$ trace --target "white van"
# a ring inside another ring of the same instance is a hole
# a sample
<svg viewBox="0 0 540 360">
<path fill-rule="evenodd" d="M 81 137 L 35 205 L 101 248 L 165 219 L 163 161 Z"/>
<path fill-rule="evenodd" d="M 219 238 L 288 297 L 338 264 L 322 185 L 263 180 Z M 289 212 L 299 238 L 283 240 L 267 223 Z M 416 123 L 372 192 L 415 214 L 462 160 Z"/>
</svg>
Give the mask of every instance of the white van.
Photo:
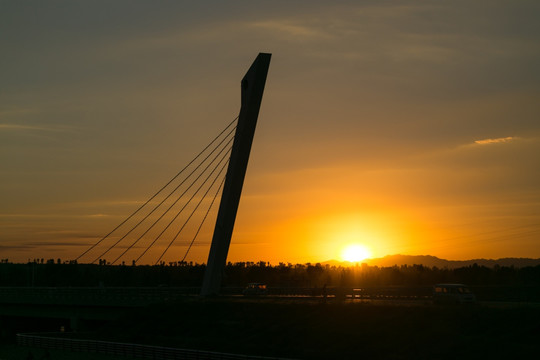
<svg viewBox="0 0 540 360">
<path fill-rule="evenodd" d="M 475 296 L 466 285 L 460 284 L 436 284 L 433 288 L 433 302 L 436 304 L 457 304 L 476 303 L 476 298 Z"/>
</svg>

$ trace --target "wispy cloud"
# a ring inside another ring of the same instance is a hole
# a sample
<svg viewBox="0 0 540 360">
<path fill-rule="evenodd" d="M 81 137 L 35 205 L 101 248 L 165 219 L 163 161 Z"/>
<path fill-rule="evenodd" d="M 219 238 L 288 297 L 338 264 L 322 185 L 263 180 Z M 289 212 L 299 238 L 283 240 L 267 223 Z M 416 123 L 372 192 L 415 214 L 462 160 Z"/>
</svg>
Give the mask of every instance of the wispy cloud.
<svg viewBox="0 0 540 360">
<path fill-rule="evenodd" d="M 96 201 L 76 202 L 72 202 L 60 204 L 62 208 L 71 207 L 97 207 L 102 208 L 106 207 L 127 206 L 138 206 L 144 203 L 140 200 L 104 200 L 100 201 Z M 149 204 L 157 204 L 157 201 L 153 201 Z"/>
<path fill-rule="evenodd" d="M 7 251 L 25 251 L 34 249 L 38 249 L 42 250 L 46 247 L 76 247 L 93 245 L 91 241 L 80 242 L 66 241 L 54 241 L 50 242 L 46 241 L 29 241 L 31 242 L 13 243 L 15 244 L 0 245 L 0 250 Z M 94 237 L 83 237 L 81 236 L 77 239 L 81 239 L 96 238 Z"/>
<path fill-rule="evenodd" d="M 317 28 L 301 24 L 283 21 L 262 21 L 250 24 L 254 27 L 268 30 L 280 32 L 289 36 L 299 37 L 304 38 L 312 38 L 317 39 L 329 37 L 329 34 L 326 33 Z"/>
<path fill-rule="evenodd" d="M 99 213 L 101 214 L 95 214 L 87 215 L 87 217 L 94 218 L 108 217 L 111 215 L 103 214 Z"/>
<path fill-rule="evenodd" d="M 8 124 L 7 124 L 0 124 L 0 129 L 11 130 L 39 130 L 41 131 L 46 130 L 50 130 L 44 127 L 24 125 Z"/>
<path fill-rule="evenodd" d="M 14 109 L 10 109 L 0 110 L 0 118 L 5 117 L 14 117 L 23 115 L 34 114 L 38 113 L 39 112 L 35 109 L 29 108 L 12 108 Z"/>
<path fill-rule="evenodd" d="M 511 136 L 510 136 L 509 137 L 497 138 L 490 138 L 486 139 L 478 140 L 475 141 L 475 144 L 482 145 L 494 144 L 501 143 L 505 143 L 509 142 L 514 141 L 519 138 Z"/>
<path fill-rule="evenodd" d="M 28 219 L 32 220 L 43 219 L 76 219 L 93 218 L 97 218 L 116 217 L 121 215 L 114 215 L 98 213 L 96 214 L 77 214 L 55 213 L 44 213 L 40 214 L 36 213 L 21 214 L 13 213 L 12 214 L 6 213 L 0 213 L 0 220 L 5 219 Z"/>
<path fill-rule="evenodd" d="M 11 251 L 15 250 L 15 251 L 32 249 L 36 247 L 34 246 L 33 246 L 25 244 L 17 244 L 13 245 L 0 245 L 0 250 L 5 251 Z"/>
<path fill-rule="evenodd" d="M 4 123 L 0 123 L 0 131 L 36 131 L 59 132 L 64 132 L 73 131 L 75 128 L 60 126 L 42 126 L 26 125 L 16 124 Z"/>
</svg>

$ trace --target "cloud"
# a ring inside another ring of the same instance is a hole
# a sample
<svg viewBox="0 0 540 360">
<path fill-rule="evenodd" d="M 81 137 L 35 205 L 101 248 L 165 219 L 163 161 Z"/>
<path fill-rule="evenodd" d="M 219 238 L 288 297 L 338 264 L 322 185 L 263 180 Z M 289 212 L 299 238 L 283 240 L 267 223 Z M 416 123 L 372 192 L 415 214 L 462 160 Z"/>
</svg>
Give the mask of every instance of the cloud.
<svg viewBox="0 0 540 360">
<path fill-rule="evenodd" d="M 15 245 L 0 245 L 0 250 L 4 251 L 15 250 L 24 250 L 33 249 L 36 247 L 31 245 L 25 244 L 17 244 Z"/>
<path fill-rule="evenodd" d="M 100 214 L 75 214 L 53 213 L 40 214 L 32 213 L 26 213 L 28 214 L 20 213 L 0 213 L 0 219 L 5 218 L 22 218 L 20 219 L 29 218 L 29 219 L 36 218 L 34 219 L 42 218 L 46 219 L 59 218 L 88 218 L 103 217 L 112 216 L 105 214 L 98 213 Z"/>
<path fill-rule="evenodd" d="M 509 136 L 510 137 L 496 138 L 492 139 L 490 138 L 481 140 L 477 140 L 476 139 L 475 144 L 481 145 L 484 145 L 500 143 L 505 143 L 513 141 L 518 139 L 517 137 Z"/>
<path fill-rule="evenodd" d="M 0 124 L 0 129 L 13 130 L 48 130 L 47 128 L 35 126 L 22 125 L 8 124 Z"/>
<path fill-rule="evenodd" d="M 87 217 L 93 218 L 108 217 L 111 215 L 103 214 L 90 214 L 92 215 L 87 215 Z"/>
<path fill-rule="evenodd" d="M 10 109 L 0 110 L 0 118 L 3 117 L 8 117 L 8 116 L 12 117 L 31 114 L 34 114 L 38 112 L 36 109 L 30 108 L 12 108 L 14 109 Z"/>
<path fill-rule="evenodd" d="M 16 131 L 41 131 L 58 132 L 62 132 L 73 131 L 73 128 L 69 127 L 61 126 L 42 126 L 24 125 L 4 123 L 0 125 L 0 131 L 4 130 L 9 131 L 11 130 Z"/>
<path fill-rule="evenodd" d="M 284 21 L 262 21 L 253 23 L 252 26 L 269 30 L 274 31 L 280 32 L 288 36 L 292 36 L 304 38 L 310 38 L 319 39 L 322 37 L 328 37 L 328 34 L 316 28 Z"/>
<path fill-rule="evenodd" d="M 93 243 L 88 241 L 87 242 L 59 241 L 30 241 L 26 242 L 4 245 L 0 245 L 0 250 L 7 251 L 13 250 L 20 251 L 24 251 L 34 249 L 38 249 L 43 250 L 44 247 L 72 247 L 89 246 Z M 86 236 L 79 235 L 74 238 L 81 239 L 87 239 L 91 238 L 94 239 L 94 237 Z"/>
<path fill-rule="evenodd" d="M 22 246 L 31 247 L 44 247 L 42 246 L 56 247 L 60 246 L 61 247 L 67 246 L 71 247 L 88 246 L 92 245 L 92 243 L 90 242 L 83 243 L 79 242 L 78 243 L 68 242 L 51 242 L 43 241 L 41 242 L 27 242 L 22 245 Z M 89 238 L 84 236 L 80 236 L 76 238 L 86 239 Z"/>
</svg>

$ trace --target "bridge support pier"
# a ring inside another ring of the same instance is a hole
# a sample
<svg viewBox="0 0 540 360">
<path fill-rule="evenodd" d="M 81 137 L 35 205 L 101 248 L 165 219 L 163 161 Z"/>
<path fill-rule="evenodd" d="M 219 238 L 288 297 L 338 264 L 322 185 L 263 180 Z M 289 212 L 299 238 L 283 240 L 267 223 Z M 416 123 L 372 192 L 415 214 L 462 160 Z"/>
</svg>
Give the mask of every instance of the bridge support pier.
<svg viewBox="0 0 540 360">
<path fill-rule="evenodd" d="M 260 53 L 247 72 L 241 82 L 241 107 L 234 140 L 214 232 L 201 292 L 202 296 L 218 295 L 223 272 L 226 262 L 246 171 L 260 107 L 270 61 L 271 54 Z"/>
</svg>

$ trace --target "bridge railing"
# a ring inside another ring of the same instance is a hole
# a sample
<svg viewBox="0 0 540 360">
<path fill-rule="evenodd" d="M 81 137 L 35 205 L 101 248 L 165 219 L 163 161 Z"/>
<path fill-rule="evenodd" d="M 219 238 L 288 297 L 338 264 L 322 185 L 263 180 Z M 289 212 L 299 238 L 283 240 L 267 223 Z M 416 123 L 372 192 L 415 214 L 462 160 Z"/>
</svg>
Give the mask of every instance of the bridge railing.
<svg viewBox="0 0 540 360">
<path fill-rule="evenodd" d="M 143 306 L 177 300 L 191 296 L 198 296 L 201 288 L 195 287 L 173 287 L 163 286 L 161 287 L 0 287 L 0 303 L 7 304 L 73 305 L 88 306 Z M 431 287 L 383 287 L 351 288 L 330 287 L 326 288 L 290 287 L 268 287 L 267 296 L 288 297 L 321 297 L 325 296 L 340 298 L 383 300 L 418 300 L 431 298 Z M 227 296 L 237 296 L 242 295 L 243 287 L 223 287 L 221 294 Z"/>
<path fill-rule="evenodd" d="M 136 344 L 111 342 L 94 340 L 74 339 L 58 337 L 54 337 L 31 334 L 17 334 L 17 344 L 20 346 L 50 349 L 56 349 L 65 351 L 94 353 L 135 358 L 162 360 L 173 360 L 177 359 L 190 360 L 245 360 L 249 359 L 270 360 L 279 360 L 279 358 L 224 353 L 207 351 L 183 349 Z"/>
<path fill-rule="evenodd" d="M 68 305 L 73 304 L 97 306 L 102 305 L 106 306 L 118 303 L 129 304 L 136 306 L 162 302 L 179 298 L 198 294 L 201 289 L 194 287 L 57 287 L 0 287 L 0 302 L 5 303 L 28 304 L 63 304 Z"/>
</svg>

